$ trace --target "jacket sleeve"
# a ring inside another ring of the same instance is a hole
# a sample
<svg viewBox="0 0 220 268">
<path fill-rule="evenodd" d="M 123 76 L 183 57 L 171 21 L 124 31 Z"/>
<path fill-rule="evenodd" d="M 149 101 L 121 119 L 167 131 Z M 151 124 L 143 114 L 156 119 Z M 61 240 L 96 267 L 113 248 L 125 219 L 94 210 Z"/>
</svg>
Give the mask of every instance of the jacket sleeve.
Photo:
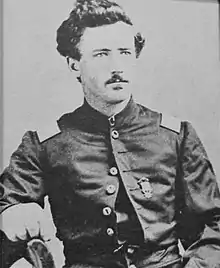
<svg viewBox="0 0 220 268">
<path fill-rule="evenodd" d="M 43 178 L 43 174 L 41 162 L 42 147 L 38 139 L 37 133 L 29 131 L 24 134 L 21 143 L 16 151 L 12 155 L 10 161 L 9 166 L 5 169 L 0 177 L 0 213 L 4 210 L 11 206 L 20 203 L 35 202 L 43 207 L 44 205 L 45 188 Z"/>
<path fill-rule="evenodd" d="M 185 268 L 199 268 L 197 267 L 215 268 L 220 267 L 220 196 L 218 184 L 211 164 L 208 158 L 204 148 L 195 131 L 190 123 L 184 122 L 183 125 L 183 135 L 181 145 L 181 156 L 180 160 L 181 162 L 180 179 L 179 183 L 181 199 L 181 212 L 179 220 L 181 241 L 185 249 L 185 253 L 183 257 Z"/>
</svg>

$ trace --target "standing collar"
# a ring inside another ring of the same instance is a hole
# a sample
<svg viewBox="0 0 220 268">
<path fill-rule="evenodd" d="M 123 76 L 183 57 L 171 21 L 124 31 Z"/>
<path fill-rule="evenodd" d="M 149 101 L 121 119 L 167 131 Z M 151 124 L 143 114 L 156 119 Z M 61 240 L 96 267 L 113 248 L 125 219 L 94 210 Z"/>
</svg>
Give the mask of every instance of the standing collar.
<svg viewBox="0 0 220 268">
<path fill-rule="evenodd" d="M 107 116 L 98 111 L 89 105 L 85 98 L 84 102 L 80 109 L 81 119 L 80 125 L 81 124 L 86 124 L 86 126 L 95 128 L 101 130 L 105 131 L 109 129 L 110 127 L 123 128 L 126 126 L 130 125 L 131 121 L 137 116 L 138 110 L 138 106 L 133 99 L 133 97 L 131 97 L 128 103 L 123 110 L 118 113 L 117 114 L 110 117 Z"/>
</svg>

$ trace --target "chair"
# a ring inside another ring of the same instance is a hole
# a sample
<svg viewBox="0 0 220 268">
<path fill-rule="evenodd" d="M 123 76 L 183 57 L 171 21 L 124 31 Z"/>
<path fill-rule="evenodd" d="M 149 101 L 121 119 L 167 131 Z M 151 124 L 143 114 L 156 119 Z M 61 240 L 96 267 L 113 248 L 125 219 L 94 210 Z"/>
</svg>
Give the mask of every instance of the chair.
<svg viewBox="0 0 220 268">
<path fill-rule="evenodd" d="M 53 256 L 46 244 L 46 243 L 41 240 L 42 239 L 35 238 L 26 243 L 22 241 L 20 242 L 10 242 L 2 232 L 0 236 L 1 237 L 1 241 L 0 260 L 1 268 L 8 268 L 12 266 L 17 260 L 24 257 L 32 266 L 34 268 L 60 268 L 55 265 L 54 257 Z"/>
</svg>

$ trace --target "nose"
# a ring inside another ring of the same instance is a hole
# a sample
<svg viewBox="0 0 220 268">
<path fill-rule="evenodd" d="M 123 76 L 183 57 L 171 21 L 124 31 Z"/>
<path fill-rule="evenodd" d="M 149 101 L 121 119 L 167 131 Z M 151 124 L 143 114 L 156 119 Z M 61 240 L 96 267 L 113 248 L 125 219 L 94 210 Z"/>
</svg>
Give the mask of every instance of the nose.
<svg viewBox="0 0 220 268">
<path fill-rule="evenodd" d="M 119 55 L 112 55 L 111 62 L 111 71 L 112 75 L 119 75 L 123 73 L 123 63 L 119 57 L 117 56 Z"/>
</svg>

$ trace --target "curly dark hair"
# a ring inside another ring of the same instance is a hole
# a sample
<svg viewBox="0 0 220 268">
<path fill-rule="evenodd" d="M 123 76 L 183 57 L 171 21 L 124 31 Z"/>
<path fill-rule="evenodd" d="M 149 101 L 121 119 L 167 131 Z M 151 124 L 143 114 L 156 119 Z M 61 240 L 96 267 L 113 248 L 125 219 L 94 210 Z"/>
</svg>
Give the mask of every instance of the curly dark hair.
<svg viewBox="0 0 220 268">
<path fill-rule="evenodd" d="M 57 31 L 57 49 L 60 54 L 65 57 L 70 57 L 77 60 L 80 60 L 81 56 L 78 46 L 80 39 L 83 34 L 86 27 L 96 27 L 104 25 L 113 24 L 120 21 L 130 25 L 133 25 L 130 19 L 123 10 L 117 3 L 106 0 L 76 0 L 75 6 L 71 12 L 67 20 L 63 21 L 63 22 Z M 139 32 L 134 38 L 134 41 L 136 53 L 136 57 L 138 57 L 145 44 L 145 40 Z"/>
</svg>

